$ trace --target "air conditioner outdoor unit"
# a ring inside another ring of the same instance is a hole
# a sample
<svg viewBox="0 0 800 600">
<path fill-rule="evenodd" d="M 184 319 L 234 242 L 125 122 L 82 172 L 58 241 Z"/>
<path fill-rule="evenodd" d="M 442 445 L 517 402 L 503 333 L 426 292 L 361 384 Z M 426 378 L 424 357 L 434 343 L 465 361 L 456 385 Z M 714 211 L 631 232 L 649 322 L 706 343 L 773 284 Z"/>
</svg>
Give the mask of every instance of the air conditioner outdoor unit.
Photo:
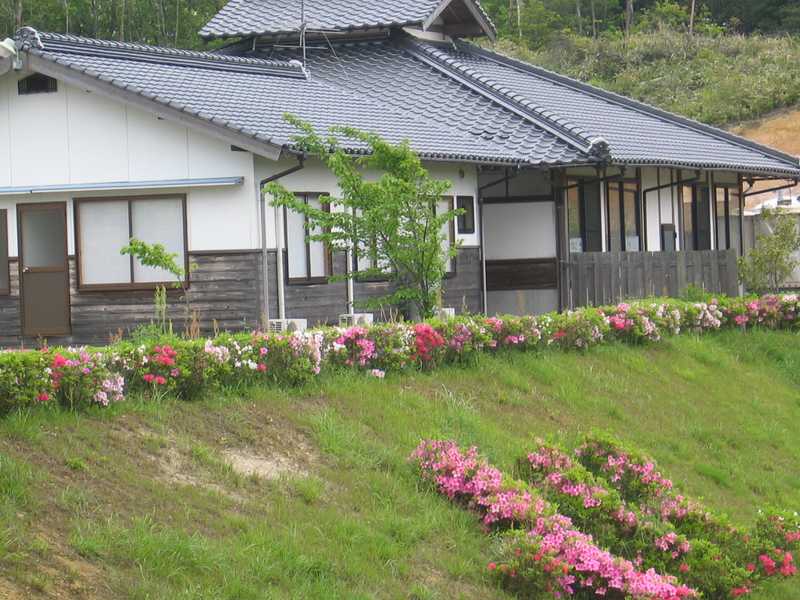
<svg viewBox="0 0 800 600">
<path fill-rule="evenodd" d="M 438 308 L 436 312 L 436 316 L 440 319 L 444 320 L 448 320 L 456 317 L 456 309 L 451 307 L 447 307 L 445 308 Z"/>
<path fill-rule="evenodd" d="M 367 326 L 373 324 L 374 318 L 372 313 L 352 313 L 350 314 L 343 314 L 339 316 L 339 323 L 340 327 Z"/>
<path fill-rule="evenodd" d="M 307 330 L 307 319 L 271 319 L 269 322 L 269 331 L 273 333 L 289 333 L 297 331 L 300 332 Z"/>
</svg>

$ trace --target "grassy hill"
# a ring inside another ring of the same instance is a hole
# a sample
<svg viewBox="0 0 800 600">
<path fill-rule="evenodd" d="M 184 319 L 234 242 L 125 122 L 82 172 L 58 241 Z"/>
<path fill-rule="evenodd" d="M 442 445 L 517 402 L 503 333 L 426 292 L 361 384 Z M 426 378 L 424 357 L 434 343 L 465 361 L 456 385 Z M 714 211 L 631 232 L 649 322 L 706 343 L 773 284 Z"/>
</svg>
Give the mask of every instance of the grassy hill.
<svg viewBox="0 0 800 600">
<path fill-rule="evenodd" d="M 800 350 L 795 333 L 729 332 L 705 336 L 672 338 L 657 346 L 636 348 L 613 344 L 587 352 L 483 357 L 475 368 L 446 368 L 433 374 L 389 375 L 383 382 L 356 374 L 325 377 L 312 386 L 297 390 L 247 389 L 197 402 L 131 402 L 78 414 L 41 411 L 11 415 L 0 421 L 0 598 L 196 598 L 507 598 L 492 582 L 485 569 L 491 543 L 474 516 L 432 493 L 407 463 L 408 455 L 422 437 L 444 437 L 479 446 L 501 469 L 508 469 L 533 436 L 560 433 L 570 439 L 593 427 L 605 428 L 652 454 L 677 485 L 744 524 L 765 504 L 800 508 L 800 448 L 796 438 L 800 419 Z M 798 597 L 797 579 L 771 583 L 752 599 L 781 600 Z"/>
<path fill-rule="evenodd" d="M 677 31 L 664 30 L 656 32 L 635 34 L 627 41 L 619 37 L 602 37 L 597 40 L 575 36 L 562 36 L 550 40 L 539 50 L 523 50 L 507 40 L 499 42 L 498 49 L 550 69 L 710 124 L 725 126 L 761 117 L 778 108 L 791 106 L 800 102 L 800 79 L 794 75 L 800 62 L 800 38 L 789 36 L 776 37 L 727 35 L 690 37 Z"/>
</svg>

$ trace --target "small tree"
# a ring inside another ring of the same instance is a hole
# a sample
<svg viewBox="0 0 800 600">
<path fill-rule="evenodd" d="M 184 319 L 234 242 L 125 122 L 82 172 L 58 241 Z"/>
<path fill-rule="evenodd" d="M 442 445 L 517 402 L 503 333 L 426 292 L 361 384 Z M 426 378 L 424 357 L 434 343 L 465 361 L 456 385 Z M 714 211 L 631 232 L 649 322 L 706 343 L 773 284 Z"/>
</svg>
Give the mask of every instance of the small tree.
<svg viewBox="0 0 800 600">
<path fill-rule="evenodd" d="M 797 217 L 788 213 L 766 209 L 760 215 L 769 232 L 757 235 L 755 248 L 738 260 L 739 279 L 749 291 L 757 293 L 777 293 L 786 280 L 800 263 L 794 256 L 800 248 L 800 235 L 797 228 Z"/>
<path fill-rule="evenodd" d="M 456 248 L 445 248 L 446 237 L 441 229 L 461 212 L 457 210 L 437 211 L 436 206 L 451 187 L 450 182 L 432 179 L 406 141 L 396 145 L 388 143 L 378 136 L 349 127 L 333 127 L 326 138 L 318 137 L 310 124 L 287 114 L 284 118 L 300 132 L 293 139 L 304 153 L 318 158 L 337 176 L 341 197 L 323 197 L 320 202 L 334 206 L 334 210 L 322 210 L 306 204 L 276 181 L 268 185 L 264 190 L 273 196 L 273 205 L 286 207 L 304 215 L 308 221 L 309 241 L 321 241 L 334 250 L 363 252 L 370 260 L 370 268 L 358 271 L 350 268 L 346 274 L 334 276 L 332 280 L 351 278 L 361 280 L 381 277 L 391 281 L 390 292 L 383 297 L 362 302 L 362 306 L 373 307 L 387 305 L 404 306 L 410 318 L 431 317 L 437 305 L 448 262 L 455 254 Z M 337 135 L 356 141 L 369 151 L 365 156 L 354 156 L 341 149 Z M 367 170 L 380 174 L 378 178 L 365 179 Z"/>
<path fill-rule="evenodd" d="M 188 274 L 185 268 L 179 264 L 177 254 L 168 252 L 162 244 L 149 244 L 135 238 L 131 238 L 128 245 L 120 249 L 120 254 L 133 256 L 144 266 L 163 269 L 176 277 L 175 288 L 181 288 L 185 305 L 185 328 L 188 333 L 191 316 L 191 306 L 188 291 Z M 156 315 L 163 333 L 166 329 L 166 292 L 164 286 L 158 286 L 155 291 L 154 300 L 156 311 Z"/>
</svg>

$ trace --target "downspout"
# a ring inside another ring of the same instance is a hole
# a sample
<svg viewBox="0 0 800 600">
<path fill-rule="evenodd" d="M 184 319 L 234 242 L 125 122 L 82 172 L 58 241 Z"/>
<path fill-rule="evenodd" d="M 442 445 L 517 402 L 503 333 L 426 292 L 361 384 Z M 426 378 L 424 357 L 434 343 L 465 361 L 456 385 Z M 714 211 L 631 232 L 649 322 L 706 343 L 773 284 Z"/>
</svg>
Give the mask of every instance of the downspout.
<svg viewBox="0 0 800 600">
<path fill-rule="evenodd" d="M 265 178 L 260 181 L 258 191 L 261 224 L 262 264 L 262 314 L 265 320 L 264 327 L 269 323 L 269 299 L 268 248 L 266 228 L 266 216 L 267 210 L 264 186 L 299 171 L 304 168 L 304 156 L 298 155 L 298 165 Z M 285 308 L 284 273 L 282 255 L 282 239 L 280 235 L 280 223 L 278 207 L 274 207 L 276 240 L 276 259 L 278 282 L 278 310 L 280 319 L 285 319 Z"/>
</svg>

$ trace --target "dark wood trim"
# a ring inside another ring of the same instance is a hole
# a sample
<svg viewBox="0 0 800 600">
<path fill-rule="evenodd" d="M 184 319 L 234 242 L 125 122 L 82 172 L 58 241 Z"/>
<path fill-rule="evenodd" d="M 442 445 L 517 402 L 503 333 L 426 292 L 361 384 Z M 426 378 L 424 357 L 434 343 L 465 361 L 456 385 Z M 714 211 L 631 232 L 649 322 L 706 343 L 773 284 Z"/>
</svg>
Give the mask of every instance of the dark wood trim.
<svg viewBox="0 0 800 600">
<path fill-rule="evenodd" d="M 73 199 L 74 231 L 77 287 L 78 292 L 118 292 L 154 290 L 158 287 L 164 287 L 168 289 L 176 285 L 176 281 L 154 282 L 142 282 L 138 283 L 134 281 L 135 263 L 133 256 L 129 256 L 129 271 L 130 283 L 106 284 L 83 284 L 83 268 L 81 256 L 80 208 L 84 203 L 101 202 L 127 202 L 128 222 L 128 236 L 130 240 L 133 236 L 132 204 L 138 200 L 180 200 L 182 208 L 182 228 L 184 255 L 184 267 L 187 290 L 191 285 L 191 272 L 188 245 L 188 206 L 186 194 L 176 193 L 172 194 L 128 195 L 122 196 L 82 197 Z"/>
<path fill-rule="evenodd" d="M 487 276 L 487 291 L 500 291 L 550 289 L 559 289 L 558 258 L 552 258 L 486 260 Z"/>
<path fill-rule="evenodd" d="M 501 204 L 534 203 L 552 202 L 553 198 L 551 194 L 543 194 L 541 195 L 527 195 L 507 196 L 487 197 L 483 198 L 484 205 Z"/>
<path fill-rule="evenodd" d="M 0 273 L 4 274 L 8 286 L 0 286 L 0 296 L 9 296 L 11 291 L 10 270 L 10 258 L 8 255 L 9 249 L 7 211 L 6 209 L 0 209 Z"/>
<path fill-rule="evenodd" d="M 18 267 L 19 289 L 19 307 L 21 331 L 24 336 L 36 336 L 41 337 L 71 335 L 71 304 L 69 267 L 67 202 L 48 202 L 46 203 L 20 203 L 16 204 L 17 217 Z M 24 237 L 22 231 L 23 213 L 27 211 L 44 210 L 51 210 L 58 209 L 63 210 L 64 226 L 64 258 L 63 271 L 53 270 L 48 272 L 63 272 L 65 277 L 64 293 L 65 299 L 65 315 L 66 329 L 62 331 L 49 331 L 30 333 L 26 331 L 25 322 L 24 262 L 23 243 Z"/>
</svg>

